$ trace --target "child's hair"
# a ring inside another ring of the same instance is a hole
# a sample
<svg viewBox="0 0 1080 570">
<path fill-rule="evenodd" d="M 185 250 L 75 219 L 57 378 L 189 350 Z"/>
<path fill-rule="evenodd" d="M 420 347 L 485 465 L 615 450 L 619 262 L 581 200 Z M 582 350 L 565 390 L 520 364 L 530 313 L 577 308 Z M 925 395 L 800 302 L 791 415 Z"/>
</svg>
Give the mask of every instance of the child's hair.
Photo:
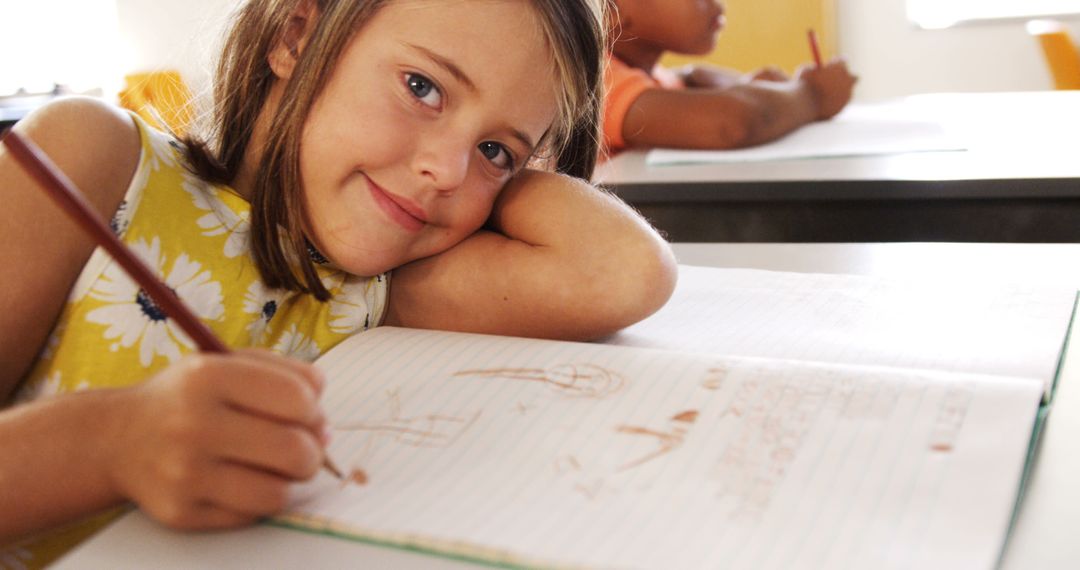
<svg viewBox="0 0 1080 570">
<path fill-rule="evenodd" d="M 279 110 L 272 120 L 252 191 L 251 240 L 253 257 L 266 286 L 310 292 L 323 301 L 329 297 L 314 268 L 303 232 L 304 217 L 299 159 L 300 140 L 304 122 L 348 41 L 378 10 L 393 0 L 314 0 L 321 14 L 283 93 Z M 189 136 L 185 140 L 191 168 L 202 178 L 218 184 L 230 184 L 237 174 L 258 118 L 274 80 L 267 58 L 284 34 L 291 15 L 301 0 L 249 0 L 238 8 L 223 48 L 214 83 L 213 129 L 208 140 Z M 600 143 L 599 128 L 605 34 L 605 0 L 529 0 L 542 24 L 544 36 L 550 48 L 561 90 L 556 120 L 545 136 L 544 145 L 553 156 L 556 171 L 588 180 L 596 163 Z"/>
</svg>

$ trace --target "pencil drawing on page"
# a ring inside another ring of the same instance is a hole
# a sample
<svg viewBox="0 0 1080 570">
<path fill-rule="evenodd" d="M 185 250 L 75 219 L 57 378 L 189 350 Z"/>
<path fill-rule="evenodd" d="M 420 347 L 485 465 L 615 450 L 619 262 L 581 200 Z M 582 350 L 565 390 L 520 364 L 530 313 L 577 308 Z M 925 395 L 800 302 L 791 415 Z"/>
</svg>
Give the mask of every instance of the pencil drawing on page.
<svg viewBox="0 0 1080 570">
<path fill-rule="evenodd" d="M 560 394 L 570 397 L 578 397 L 602 399 L 617 393 L 624 388 L 626 381 L 621 375 L 609 369 L 592 364 L 562 364 L 547 368 L 507 368 L 462 370 L 452 375 L 456 378 L 484 378 L 529 381 L 543 384 Z"/>
<path fill-rule="evenodd" d="M 400 395 L 395 390 L 387 393 L 388 415 L 383 418 L 375 418 L 365 421 L 344 423 L 334 426 L 334 429 L 349 432 L 365 432 L 373 436 L 366 442 L 369 447 L 379 440 L 387 440 L 414 447 L 446 448 L 450 446 L 472 426 L 481 414 L 480 410 L 464 413 L 460 415 L 437 413 L 427 413 L 411 416 L 403 415 Z"/>
<path fill-rule="evenodd" d="M 617 433 L 635 436 L 641 436 L 654 439 L 657 446 L 655 450 L 642 456 L 636 458 L 622 465 L 618 471 L 626 471 L 642 465 L 673 451 L 682 445 L 690 425 L 694 423 L 699 415 L 697 410 L 687 410 L 672 416 L 669 420 L 667 429 L 661 430 L 637 426 L 621 425 L 616 427 Z"/>
</svg>

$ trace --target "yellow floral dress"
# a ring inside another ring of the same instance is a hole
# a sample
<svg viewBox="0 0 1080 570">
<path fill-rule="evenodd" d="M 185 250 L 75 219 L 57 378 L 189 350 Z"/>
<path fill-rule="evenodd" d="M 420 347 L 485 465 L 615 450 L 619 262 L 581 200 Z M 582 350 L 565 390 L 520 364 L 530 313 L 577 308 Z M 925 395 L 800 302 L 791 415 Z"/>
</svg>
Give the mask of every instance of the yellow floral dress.
<svg viewBox="0 0 1080 570">
<path fill-rule="evenodd" d="M 111 222 L 112 229 L 176 292 L 186 305 L 230 347 L 262 347 L 306 361 L 311 361 L 346 337 L 380 324 L 386 306 L 389 274 L 361 278 L 321 265 L 317 269 L 332 298 L 323 303 L 308 295 L 264 287 L 249 252 L 249 203 L 229 188 L 207 184 L 186 170 L 179 141 L 146 125 L 138 116 L 131 114 L 140 132 L 142 150 L 139 165 L 124 199 Z M 39 359 L 16 397 L 16 402 L 87 389 L 124 387 L 141 382 L 197 347 L 145 294 L 101 248 L 97 248 L 82 271 Z M 107 515 L 21 543 L 0 547 L 0 567 L 42 567 L 115 516 Z"/>
</svg>

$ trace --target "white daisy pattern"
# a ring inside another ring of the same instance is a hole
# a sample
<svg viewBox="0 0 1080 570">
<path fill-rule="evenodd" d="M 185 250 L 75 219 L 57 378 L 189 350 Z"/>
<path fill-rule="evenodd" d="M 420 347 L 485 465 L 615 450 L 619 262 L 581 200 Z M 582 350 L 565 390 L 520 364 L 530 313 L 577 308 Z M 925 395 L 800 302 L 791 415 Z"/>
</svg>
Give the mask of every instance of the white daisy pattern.
<svg viewBox="0 0 1080 570">
<path fill-rule="evenodd" d="M 207 184 L 192 175 L 185 173 L 182 185 L 183 189 L 190 194 L 196 207 L 209 212 L 197 220 L 197 224 L 204 230 L 202 234 L 209 237 L 227 234 L 226 242 L 223 250 L 226 257 L 233 258 L 248 252 L 249 248 L 250 228 L 249 211 L 237 213 L 214 194 Z"/>
<path fill-rule="evenodd" d="M 243 309 L 245 313 L 257 315 L 246 328 L 250 336 L 252 344 L 258 346 L 264 343 L 268 335 L 270 322 L 283 303 L 290 294 L 287 290 L 279 289 L 271 289 L 265 286 L 261 280 L 256 280 L 248 287 L 244 300 Z"/>
<path fill-rule="evenodd" d="M 292 324 L 284 333 L 272 349 L 274 352 L 308 362 L 312 361 L 320 355 L 320 350 L 318 346 L 315 342 L 298 331 L 296 325 Z"/>
<path fill-rule="evenodd" d="M 92 298 L 108 303 L 86 314 L 87 321 L 108 326 L 104 334 L 106 339 L 118 341 L 111 347 L 113 351 L 129 348 L 138 343 L 140 364 L 147 368 L 158 354 L 173 362 L 181 356 L 181 347 L 194 348 L 192 341 L 149 297 L 144 290 L 137 286 L 117 264 L 111 264 L 90 293 Z M 203 271 L 200 264 L 190 259 L 186 253 L 180 253 L 172 264 L 164 280 L 167 286 L 175 292 L 199 319 L 216 320 L 222 317 L 224 310 L 221 283 L 212 280 L 210 271 Z M 161 253 L 160 239 L 155 236 L 150 244 L 141 239 L 132 244 L 132 249 L 159 275 L 165 274 L 168 261 Z"/>
<path fill-rule="evenodd" d="M 14 402 L 25 402 L 37 400 L 43 398 L 90 389 L 91 387 L 90 383 L 85 380 L 79 382 L 71 387 L 65 386 L 63 380 L 61 371 L 55 371 L 36 382 L 28 383 L 22 387 L 14 397 Z"/>
<path fill-rule="evenodd" d="M 340 334 L 349 334 L 370 328 L 370 308 L 367 302 L 367 290 L 370 285 L 369 279 L 346 279 L 342 285 L 339 293 L 331 298 L 329 307 L 330 317 L 328 324 L 332 332 Z M 375 278 L 382 279 L 382 275 Z"/>
<path fill-rule="evenodd" d="M 144 139 L 150 148 L 146 164 L 150 171 L 157 171 L 165 167 L 174 170 L 178 169 L 177 153 L 181 147 L 180 143 L 174 138 L 170 136 L 151 136 Z"/>
</svg>

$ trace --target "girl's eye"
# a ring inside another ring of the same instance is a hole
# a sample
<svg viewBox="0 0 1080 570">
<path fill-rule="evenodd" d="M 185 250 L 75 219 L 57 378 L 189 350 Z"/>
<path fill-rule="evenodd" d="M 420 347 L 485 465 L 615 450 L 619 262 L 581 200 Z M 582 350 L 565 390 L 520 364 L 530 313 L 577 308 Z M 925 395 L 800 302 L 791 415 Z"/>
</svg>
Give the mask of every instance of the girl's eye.
<svg viewBox="0 0 1080 570">
<path fill-rule="evenodd" d="M 489 141 L 481 142 L 478 147 L 481 153 L 498 168 L 509 171 L 514 170 L 514 161 L 512 156 L 505 146 L 495 142 Z"/>
<path fill-rule="evenodd" d="M 422 75 L 414 73 L 408 73 L 406 76 L 406 84 L 412 95 L 418 99 L 425 105 L 433 108 L 437 108 L 441 107 L 442 94 L 434 82 Z"/>
</svg>

